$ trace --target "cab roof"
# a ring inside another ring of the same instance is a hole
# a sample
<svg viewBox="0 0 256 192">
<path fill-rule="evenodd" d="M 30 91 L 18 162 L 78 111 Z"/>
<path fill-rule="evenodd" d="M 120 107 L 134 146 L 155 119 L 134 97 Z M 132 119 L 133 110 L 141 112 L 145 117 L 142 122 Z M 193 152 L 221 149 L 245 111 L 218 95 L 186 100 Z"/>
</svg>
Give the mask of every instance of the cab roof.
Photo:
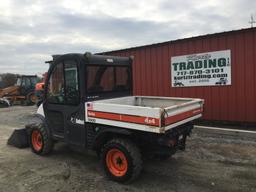
<svg viewBox="0 0 256 192">
<path fill-rule="evenodd" d="M 52 55 L 53 59 L 53 61 L 47 61 L 47 63 L 51 63 L 60 58 L 61 57 L 78 57 L 82 60 L 85 60 L 85 64 L 88 65 L 122 65 L 126 66 L 131 65 L 133 57 L 126 57 L 114 56 L 106 55 L 92 54 L 88 52 L 84 53 L 86 54 L 76 53 L 72 53 L 61 55 Z"/>
</svg>

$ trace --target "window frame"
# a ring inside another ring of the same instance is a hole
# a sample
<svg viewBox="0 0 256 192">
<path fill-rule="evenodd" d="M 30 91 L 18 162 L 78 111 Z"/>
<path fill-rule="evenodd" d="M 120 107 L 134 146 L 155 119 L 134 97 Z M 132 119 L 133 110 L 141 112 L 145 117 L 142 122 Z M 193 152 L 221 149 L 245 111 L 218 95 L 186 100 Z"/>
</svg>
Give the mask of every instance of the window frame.
<svg viewBox="0 0 256 192">
<path fill-rule="evenodd" d="M 52 68 L 48 77 L 46 90 L 46 94 L 45 95 L 47 103 L 57 105 L 64 105 L 66 104 L 65 99 L 66 101 L 65 96 L 65 85 L 64 70 L 64 66 L 63 61 L 59 61 L 61 62 L 56 62 Z M 57 103 L 49 101 L 48 96 L 49 98 L 49 84 L 51 80 L 52 76 L 56 69 L 59 65 L 62 65 L 63 82 L 64 90 L 64 102 L 62 103 Z"/>
<path fill-rule="evenodd" d="M 78 106 L 80 104 L 81 100 L 80 80 L 79 68 L 79 64 L 77 60 L 73 58 L 68 58 L 59 61 L 54 64 L 53 65 L 50 72 L 48 77 L 47 78 L 47 86 L 45 90 L 46 90 L 45 98 L 47 103 L 55 105 L 63 105 Z M 79 98 L 77 103 L 75 104 L 73 104 L 67 103 L 66 92 L 66 83 L 65 66 L 65 62 L 67 62 L 68 61 L 73 61 L 75 63 L 77 70 L 77 74 L 78 92 L 79 93 L 78 98 Z M 49 87 L 50 79 L 51 79 L 53 74 L 55 70 L 58 66 L 58 65 L 62 65 L 63 80 L 64 92 L 64 102 L 62 103 L 58 103 L 50 102 L 48 99 L 49 91 Z"/>
<path fill-rule="evenodd" d="M 78 61 L 75 59 L 66 59 L 62 61 L 63 65 L 64 82 L 64 86 L 65 98 L 65 105 L 69 105 L 76 106 L 80 104 L 81 100 L 80 82 L 79 67 Z M 77 71 L 75 72 L 77 72 L 76 75 L 78 76 L 76 76 L 78 87 L 78 102 L 75 104 L 73 104 L 67 103 L 66 92 L 66 82 L 65 67 L 65 62 L 69 62 L 67 61 L 73 61 L 75 63 Z"/>
</svg>

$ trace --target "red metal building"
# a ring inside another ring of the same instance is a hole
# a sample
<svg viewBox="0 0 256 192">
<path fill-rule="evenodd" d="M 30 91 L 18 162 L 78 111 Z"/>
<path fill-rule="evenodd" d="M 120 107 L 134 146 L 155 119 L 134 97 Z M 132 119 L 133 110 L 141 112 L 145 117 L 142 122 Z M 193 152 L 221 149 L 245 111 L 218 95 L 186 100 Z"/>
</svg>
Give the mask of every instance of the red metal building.
<svg viewBox="0 0 256 192">
<path fill-rule="evenodd" d="M 186 97 L 201 98 L 205 99 L 204 119 L 209 120 L 214 120 L 238 122 L 256 123 L 256 36 L 256 28 L 244 29 L 207 35 L 200 36 L 154 44 L 108 52 L 106 54 L 125 56 L 134 55 L 134 61 L 133 65 L 134 95 L 154 95 L 163 96 Z M 170 67 L 171 58 L 175 56 L 195 54 L 222 50 L 231 50 L 231 85 L 221 86 L 207 86 L 185 87 L 172 87 L 171 80 L 171 65 Z"/>
</svg>

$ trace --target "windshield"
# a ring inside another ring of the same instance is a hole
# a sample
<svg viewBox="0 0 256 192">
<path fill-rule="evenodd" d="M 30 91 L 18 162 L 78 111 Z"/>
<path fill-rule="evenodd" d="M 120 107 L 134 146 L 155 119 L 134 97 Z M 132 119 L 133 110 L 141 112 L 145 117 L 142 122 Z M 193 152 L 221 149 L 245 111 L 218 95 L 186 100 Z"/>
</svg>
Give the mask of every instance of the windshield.
<svg viewBox="0 0 256 192">
<path fill-rule="evenodd" d="M 129 91 L 130 89 L 130 70 L 128 66 L 100 66 L 94 65 L 96 66 L 88 66 L 87 69 L 87 76 L 86 74 L 87 80 L 87 88 L 88 94 L 98 93 L 111 92 L 116 92 Z"/>
</svg>

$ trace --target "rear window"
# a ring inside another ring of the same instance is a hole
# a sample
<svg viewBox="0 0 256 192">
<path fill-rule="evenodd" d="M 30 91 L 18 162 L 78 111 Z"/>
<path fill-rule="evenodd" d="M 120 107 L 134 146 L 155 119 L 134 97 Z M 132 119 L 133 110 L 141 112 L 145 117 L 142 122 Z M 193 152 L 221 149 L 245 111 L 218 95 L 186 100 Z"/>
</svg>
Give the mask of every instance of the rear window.
<svg viewBox="0 0 256 192">
<path fill-rule="evenodd" d="M 31 79 L 31 83 L 33 87 L 41 80 L 37 77 L 32 77 Z"/>
<path fill-rule="evenodd" d="M 95 65 L 97 66 L 88 66 L 87 69 L 87 89 L 89 94 L 92 93 L 113 92 L 126 91 L 130 89 L 130 82 L 129 78 L 130 76 L 130 72 L 129 67 L 125 66 L 99 66 Z"/>
</svg>

